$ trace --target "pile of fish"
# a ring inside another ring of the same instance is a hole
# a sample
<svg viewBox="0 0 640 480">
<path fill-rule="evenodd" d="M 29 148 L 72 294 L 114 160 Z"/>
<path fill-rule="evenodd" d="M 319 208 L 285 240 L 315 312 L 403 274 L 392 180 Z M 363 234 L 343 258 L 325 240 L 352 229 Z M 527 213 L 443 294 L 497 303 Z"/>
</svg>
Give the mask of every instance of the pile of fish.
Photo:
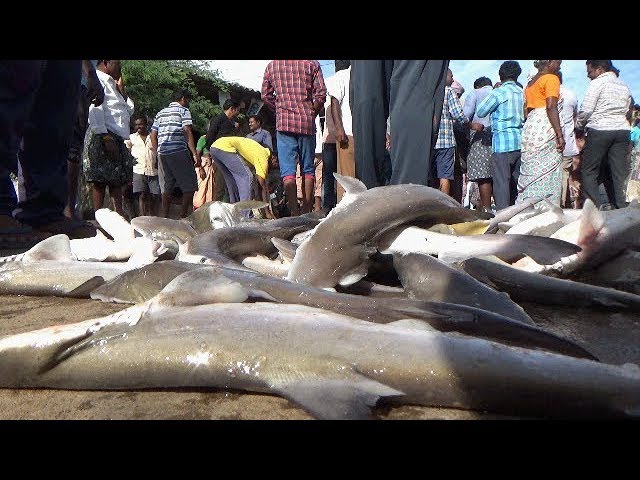
<svg viewBox="0 0 640 480">
<path fill-rule="evenodd" d="M 373 406 L 406 404 L 479 410 L 531 417 L 640 416 L 640 368 L 633 364 L 615 365 L 603 363 L 584 346 L 539 327 L 515 301 L 581 306 L 631 312 L 640 311 L 640 208 L 636 202 L 624 209 L 600 212 L 588 201 L 583 210 L 561 210 L 542 198 L 531 199 L 492 215 L 467 209 L 440 191 L 420 185 L 396 185 L 368 189 L 356 179 L 335 175 L 347 193 L 326 217 L 323 212 L 273 220 L 250 218 L 242 212 L 264 206 L 261 202 L 207 203 L 183 221 L 143 216 L 128 222 L 106 208 L 95 213 L 103 232 L 90 239 L 70 240 L 64 234 L 51 237 L 23 254 L 0 258 L 0 294 L 70 296 L 133 305 L 109 316 L 0 338 L 0 388 L 125 389 L 197 387 L 236 389 L 282 395 L 319 419 L 369 419 Z M 626 268 L 611 268 L 617 262 Z"/>
</svg>

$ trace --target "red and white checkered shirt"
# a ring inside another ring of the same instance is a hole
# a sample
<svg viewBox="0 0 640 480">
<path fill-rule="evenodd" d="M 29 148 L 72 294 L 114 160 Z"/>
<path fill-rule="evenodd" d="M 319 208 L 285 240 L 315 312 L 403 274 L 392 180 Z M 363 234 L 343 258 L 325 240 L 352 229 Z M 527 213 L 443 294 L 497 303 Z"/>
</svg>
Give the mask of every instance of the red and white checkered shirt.
<svg viewBox="0 0 640 480">
<path fill-rule="evenodd" d="M 327 91 L 319 62 L 315 60 L 272 60 L 265 69 L 262 87 L 262 99 L 269 107 L 276 112 L 276 127 L 278 131 L 307 135 L 315 134 L 315 114 L 312 107 L 313 102 L 317 101 L 324 105 Z"/>
</svg>

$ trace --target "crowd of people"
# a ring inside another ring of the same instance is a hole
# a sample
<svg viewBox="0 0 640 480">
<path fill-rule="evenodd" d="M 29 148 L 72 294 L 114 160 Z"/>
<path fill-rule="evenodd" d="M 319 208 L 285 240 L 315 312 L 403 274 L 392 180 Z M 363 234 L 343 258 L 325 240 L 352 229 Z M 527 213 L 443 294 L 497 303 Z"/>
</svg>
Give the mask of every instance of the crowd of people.
<svg viewBox="0 0 640 480">
<path fill-rule="evenodd" d="M 572 90 L 562 82 L 561 60 L 536 60 L 524 86 L 518 81 L 523 71 L 517 61 L 505 61 L 498 70 L 500 81 L 494 85 L 488 76 L 478 77 L 464 99 L 464 87 L 455 80 L 447 61 L 367 60 L 335 60 L 335 75 L 325 79 L 317 60 L 273 60 L 265 69 L 260 95 L 266 107 L 275 112 L 275 132 L 263 130 L 260 115 L 249 116 L 249 135 L 243 135 L 237 120 L 242 104 L 230 98 L 222 106 L 223 112 L 208 122 L 206 134 L 196 138 L 189 106 L 190 92 L 181 88 L 152 121 L 136 113 L 134 99 L 127 95 L 120 60 L 78 61 L 0 61 L 0 86 L 5 92 L 0 108 L 3 131 L 0 170 L 0 249 L 25 246 L 57 232 L 79 237 L 91 235 L 91 225 L 80 220 L 75 208 L 80 171 L 91 188 L 94 211 L 104 206 L 107 188 L 115 211 L 126 217 L 122 189 L 131 184 L 139 215 L 169 216 L 176 187 L 182 194 L 178 216 L 183 217 L 208 201 L 262 200 L 267 206 L 260 213 L 267 218 L 333 208 L 344 194 L 332 174 L 356 177 L 369 188 L 389 184 L 412 183 L 431 185 L 472 207 L 494 212 L 530 197 L 544 197 L 560 207 L 579 208 L 587 197 L 601 208 L 622 208 L 640 192 L 639 108 L 610 60 L 586 60 L 586 74 L 591 81 L 581 105 Z M 17 196 L 9 179 L 10 172 L 22 177 Z M 36 127 L 39 145 L 47 144 L 47 150 L 34 147 Z"/>
</svg>

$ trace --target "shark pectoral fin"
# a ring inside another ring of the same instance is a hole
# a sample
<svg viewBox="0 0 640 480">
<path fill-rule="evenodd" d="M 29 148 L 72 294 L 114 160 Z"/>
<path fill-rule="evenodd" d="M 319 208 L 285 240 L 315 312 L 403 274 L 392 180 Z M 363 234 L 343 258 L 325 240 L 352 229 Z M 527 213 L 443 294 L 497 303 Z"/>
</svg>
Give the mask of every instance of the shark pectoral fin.
<svg viewBox="0 0 640 480">
<path fill-rule="evenodd" d="M 340 185 L 345 190 L 346 194 L 355 194 L 367 191 L 367 188 L 365 184 L 359 180 L 353 177 L 345 176 L 334 172 L 333 174 L 335 178 Z"/>
<path fill-rule="evenodd" d="M 154 298 L 154 305 L 171 306 L 192 306 L 216 303 L 243 303 L 248 297 L 248 291 L 240 284 L 231 280 L 219 273 L 219 270 L 213 267 L 204 267 L 185 272 L 175 278 L 165 286 L 163 290 Z"/>
<path fill-rule="evenodd" d="M 293 262 L 298 246 L 287 240 L 281 239 L 272 236 L 271 241 L 278 251 L 283 259 L 288 262 Z"/>
<path fill-rule="evenodd" d="M 362 420 L 371 418 L 371 408 L 375 406 L 380 398 L 403 396 L 404 393 L 362 375 L 355 373 L 343 379 L 329 379 L 317 377 L 307 378 L 280 386 L 275 386 L 275 390 L 281 395 L 300 406 L 316 418 L 326 420 Z"/>
<path fill-rule="evenodd" d="M 353 284 L 365 277 L 368 273 L 369 265 L 369 261 L 365 259 L 364 261 L 348 272 L 340 278 L 339 282 L 338 282 L 340 286 L 348 286 Z"/>
<path fill-rule="evenodd" d="M 71 291 L 66 295 L 67 297 L 78 298 L 90 298 L 91 292 L 104 284 L 106 282 L 102 276 L 94 276 L 82 284 Z"/>
<path fill-rule="evenodd" d="M 69 236 L 63 234 L 59 234 L 50 237 L 38 243 L 24 254 L 22 261 L 25 262 L 31 262 L 43 260 L 72 261 L 75 261 L 75 258 L 71 251 Z"/>
<path fill-rule="evenodd" d="M 391 322 L 386 325 L 392 326 L 396 326 L 401 328 L 405 328 L 428 331 L 440 332 L 425 321 L 411 318 L 407 319 L 403 319 Z"/>
</svg>

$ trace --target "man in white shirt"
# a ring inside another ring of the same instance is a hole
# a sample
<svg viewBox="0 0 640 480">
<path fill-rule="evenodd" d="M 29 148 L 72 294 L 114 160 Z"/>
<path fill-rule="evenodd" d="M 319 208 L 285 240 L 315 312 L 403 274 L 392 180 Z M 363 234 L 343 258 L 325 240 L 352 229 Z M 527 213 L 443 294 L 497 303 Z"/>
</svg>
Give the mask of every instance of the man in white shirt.
<svg viewBox="0 0 640 480">
<path fill-rule="evenodd" d="M 133 194 L 139 196 L 139 213 L 143 216 L 157 216 L 160 194 L 157 165 L 157 157 L 152 147 L 152 143 L 149 133 L 147 120 L 145 116 L 140 116 L 135 119 L 134 125 L 135 133 L 131 134 L 129 140 L 125 140 L 125 144 L 130 151 L 136 162 L 133 166 Z"/>
<path fill-rule="evenodd" d="M 562 71 L 557 73 L 561 83 L 560 90 L 560 95 L 563 100 L 563 106 L 560 117 L 565 145 L 563 152 L 563 171 L 561 205 L 564 208 L 571 208 L 571 204 L 570 185 L 574 185 L 573 177 L 574 171 L 577 172 L 579 151 L 576 143 L 575 132 L 575 123 L 578 113 L 578 101 L 574 92 L 563 84 Z"/>
<path fill-rule="evenodd" d="M 349 67 L 339 71 L 332 77 L 332 81 L 327 86 L 327 92 L 331 99 L 331 112 L 332 122 L 335 128 L 335 136 L 337 152 L 337 173 L 346 176 L 355 177 L 354 137 L 353 139 L 352 118 L 349 97 L 349 92 L 351 69 L 350 64 Z M 339 203 L 344 193 L 343 187 L 338 184 L 337 195 L 337 200 Z"/>
<path fill-rule="evenodd" d="M 92 183 L 92 191 L 94 211 L 103 207 L 105 191 L 108 185 L 115 212 L 124 216 L 123 205 L 123 187 L 132 181 L 132 170 L 133 160 L 123 141 L 129 139 L 130 127 L 130 118 L 134 110 L 133 100 L 126 93 L 121 73 L 121 60 L 100 60 L 96 70 L 97 76 L 104 88 L 104 103 L 98 107 L 91 106 L 89 112 L 89 130 L 85 139 L 85 150 L 83 156 L 83 169 L 87 183 Z"/>
<path fill-rule="evenodd" d="M 587 76 L 591 79 L 576 121 L 576 129 L 581 130 L 586 128 L 586 140 L 582 155 L 581 174 L 583 191 L 586 198 L 590 198 L 599 208 L 602 203 L 598 187 L 598 176 L 602 167 L 608 167 L 613 192 L 608 192 L 610 203 L 617 208 L 624 208 L 627 204 L 625 196 L 626 182 L 630 172 L 630 166 L 627 156 L 628 151 L 630 126 L 627 117 L 631 104 L 631 94 L 627 85 L 616 76 L 611 60 L 586 60 Z"/>
</svg>

